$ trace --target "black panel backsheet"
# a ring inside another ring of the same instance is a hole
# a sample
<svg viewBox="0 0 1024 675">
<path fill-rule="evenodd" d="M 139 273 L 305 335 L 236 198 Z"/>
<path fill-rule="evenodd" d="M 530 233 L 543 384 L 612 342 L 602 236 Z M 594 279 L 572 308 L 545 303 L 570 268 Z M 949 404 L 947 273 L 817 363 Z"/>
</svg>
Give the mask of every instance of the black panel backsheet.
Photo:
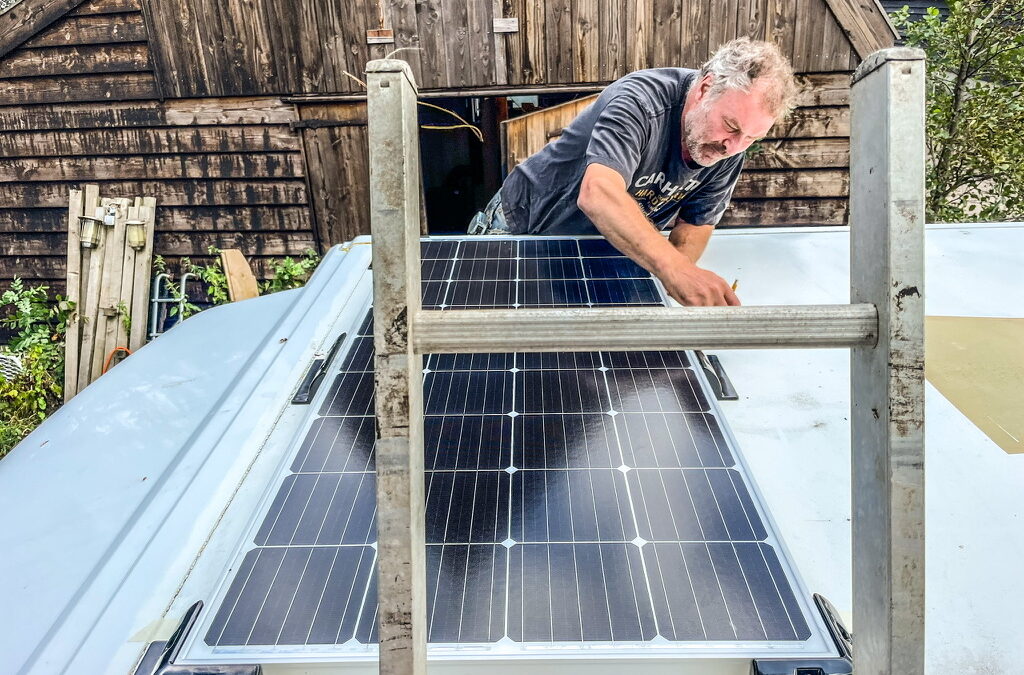
<svg viewBox="0 0 1024 675">
<path fill-rule="evenodd" d="M 429 639 L 435 643 L 492 643 L 507 637 L 516 642 L 647 641 L 659 635 L 670 641 L 754 641 L 805 640 L 809 630 L 722 432 L 684 352 L 429 355 L 424 370 L 426 509 Z M 210 645 L 333 645 L 376 641 L 375 522 L 373 439 L 372 320 L 366 316 L 321 407 L 205 638 Z M 423 245 L 424 304 L 435 308 L 661 304 L 661 296 L 647 273 L 600 240 L 498 240 L 430 241 Z"/>
</svg>

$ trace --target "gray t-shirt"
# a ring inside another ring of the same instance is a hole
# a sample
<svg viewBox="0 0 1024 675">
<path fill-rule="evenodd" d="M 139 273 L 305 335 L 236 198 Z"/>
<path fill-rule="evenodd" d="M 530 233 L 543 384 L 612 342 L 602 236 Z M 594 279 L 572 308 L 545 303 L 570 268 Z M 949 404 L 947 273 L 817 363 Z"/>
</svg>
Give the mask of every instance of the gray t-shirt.
<svg viewBox="0 0 1024 675">
<path fill-rule="evenodd" d="M 696 80 L 699 71 L 679 68 L 662 68 L 636 71 L 614 82 L 564 130 L 560 137 L 513 169 L 501 188 L 503 210 L 512 234 L 577 235 L 599 233 L 576 203 L 584 171 L 593 162 L 612 168 L 622 175 L 628 190 L 650 221 L 660 228 L 671 227 L 678 218 L 695 225 L 717 225 L 727 207 L 743 163 L 742 153 L 707 167 L 689 166 L 683 161 L 681 117 L 687 91 Z"/>
</svg>

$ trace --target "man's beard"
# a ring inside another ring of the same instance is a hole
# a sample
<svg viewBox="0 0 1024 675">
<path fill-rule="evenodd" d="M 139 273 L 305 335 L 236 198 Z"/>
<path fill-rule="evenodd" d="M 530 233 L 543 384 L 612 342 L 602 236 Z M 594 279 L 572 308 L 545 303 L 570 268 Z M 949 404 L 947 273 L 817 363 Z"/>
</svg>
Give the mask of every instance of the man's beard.
<svg viewBox="0 0 1024 675">
<path fill-rule="evenodd" d="M 698 107 L 684 116 L 684 143 L 692 161 L 703 166 L 710 166 L 727 156 L 727 148 L 719 142 L 704 142 L 707 135 L 706 115 L 707 111 L 703 101 Z"/>
</svg>

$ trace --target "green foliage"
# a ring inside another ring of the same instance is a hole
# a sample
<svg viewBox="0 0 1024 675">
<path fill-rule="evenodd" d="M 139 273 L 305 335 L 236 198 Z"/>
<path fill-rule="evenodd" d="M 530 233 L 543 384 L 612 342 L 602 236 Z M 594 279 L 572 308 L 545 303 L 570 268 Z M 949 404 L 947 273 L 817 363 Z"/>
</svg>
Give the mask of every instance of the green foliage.
<svg viewBox="0 0 1024 675">
<path fill-rule="evenodd" d="M 1021 219 L 1024 215 L 1024 103 L 1024 28 L 1020 22 L 1024 11 L 1024 0 L 954 0 L 949 3 L 949 17 L 943 22 L 937 9 L 931 8 L 923 19 L 911 23 L 907 6 L 893 15 L 894 22 L 904 35 L 908 45 L 923 48 L 928 57 L 926 127 L 928 160 L 926 205 L 929 222 Z"/>
<path fill-rule="evenodd" d="M 290 257 L 271 261 L 268 266 L 273 278 L 259 285 L 262 295 L 303 286 L 320 262 L 320 256 L 310 248 L 301 257 L 294 259 Z M 180 266 L 182 272 L 194 275 L 202 281 L 209 301 L 213 305 L 220 305 L 229 302 L 229 296 L 227 278 L 220 259 L 221 249 L 212 246 L 207 250 L 214 258 L 210 263 L 203 265 L 194 264 L 188 257 L 181 259 Z M 179 300 L 183 298 L 183 291 L 172 281 L 168 278 L 164 285 L 170 296 Z M 183 306 L 182 318 L 186 318 L 202 310 L 186 299 Z M 161 256 L 157 255 L 154 259 L 154 271 L 158 274 L 167 273 L 167 263 Z M 178 314 L 178 308 L 175 304 L 169 311 L 171 316 Z"/>
<path fill-rule="evenodd" d="M 182 320 L 192 315 L 201 311 L 199 307 L 192 303 L 185 297 L 182 289 L 173 281 L 165 260 L 161 255 L 155 255 L 153 262 L 153 268 L 156 275 L 165 274 L 169 275 L 164 279 L 164 287 L 170 297 L 174 298 L 176 302 L 180 303 L 182 316 Z M 187 270 L 193 266 L 189 258 L 182 258 L 181 265 L 182 269 Z M 179 311 L 179 304 L 172 304 L 169 310 L 169 316 L 176 316 Z"/>
<path fill-rule="evenodd" d="M 261 293 L 265 294 L 302 287 L 320 262 L 320 257 L 313 249 L 308 249 L 303 256 L 293 260 L 290 256 L 283 259 L 271 261 L 270 270 L 273 276 L 270 280 L 261 284 Z"/>
<path fill-rule="evenodd" d="M 185 259 L 182 264 L 182 268 L 199 277 L 204 283 L 209 301 L 215 305 L 226 304 L 229 300 L 227 278 L 220 259 L 221 249 L 211 246 L 207 248 L 209 254 L 216 257 L 211 263 L 203 266 L 195 265 Z"/>
<path fill-rule="evenodd" d="M 64 340 L 68 320 L 74 310 L 74 305 L 59 296 L 53 301 L 49 300 L 47 286 L 26 287 L 19 278 L 0 297 L 0 323 L 14 333 L 5 351 L 20 358 L 23 369 L 21 373 L 8 379 L 0 375 L 0 457 L 4 456 L 41 421 L 61 404 L 63 396 Z"/>
</svg>

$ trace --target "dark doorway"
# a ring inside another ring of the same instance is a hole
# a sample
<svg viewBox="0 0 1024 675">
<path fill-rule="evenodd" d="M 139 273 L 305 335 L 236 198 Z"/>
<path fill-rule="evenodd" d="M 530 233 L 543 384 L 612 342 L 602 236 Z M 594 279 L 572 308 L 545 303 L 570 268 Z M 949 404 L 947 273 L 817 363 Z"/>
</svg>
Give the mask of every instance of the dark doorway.
<svg viewBox="0 0 1024 675">
<path fill-rule="evenodd" d="M 421 156 L 426 214 L 429 232 L 433 234 L 464 234 L 472 216 L 485 205 L 504 180 L 503 155 L 501 141 L 501 122 L 523 114 L 578 98 L 581 94 L 550 94 L 539 96 L 509 97 L 475 97 L 426 99 L 421 101 L 431 104 L 419 106 Z M 461 122 L 453 116 L 430 106 L 436 106 L 455 114 L 480 131 L 482 141 L 472 129 L 461 127 Z"/>
</svg>

